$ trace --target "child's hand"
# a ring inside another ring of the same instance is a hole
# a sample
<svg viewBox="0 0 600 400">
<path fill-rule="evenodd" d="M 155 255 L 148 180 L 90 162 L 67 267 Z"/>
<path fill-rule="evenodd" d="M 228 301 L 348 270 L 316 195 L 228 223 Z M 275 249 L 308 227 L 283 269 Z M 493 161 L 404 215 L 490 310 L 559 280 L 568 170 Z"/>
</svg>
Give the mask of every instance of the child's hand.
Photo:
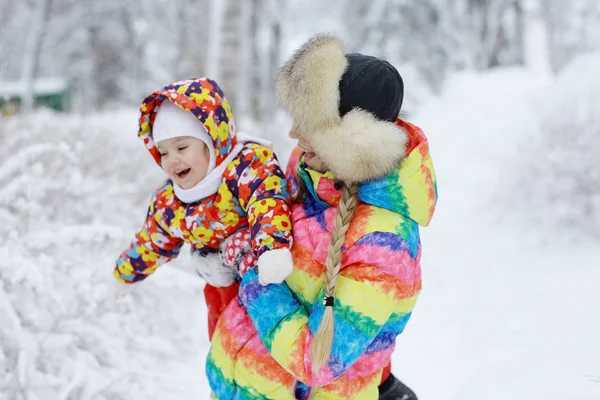
<svg viewBox="0 0 600 400">
<path fill-rule="evenodd" d="M 244 275 L 247 270 L 254 267 L 257 263 L 257 260 L 254 252 L 252 248 L 250 231 L 247 227 L 236 232 L 223 241 L 220 247 L 219 256 L 223 264 L 236 271 L 240 277 Z"/>
<path fill-rule="evenodd" d="M 291 273 L 293 269 L 293 264 L 291 254 L 288 249 L 277 249 L 264 252 L 258 260 L 252 248 L 250 232 L 248 228 L 244 228 L 230 236 L 220 245 L 220 257 L 223 264 L 236 271 L 240 277 L 244 275 L 247 270 L 258 265 L 258 269 L 259 281 L 264 285 L 282 283 Z"/>
<path fill-rule="evenodd" d="M 266 251 L 258 258 L 258 270 L 259 280 L 262 285 L 265 286 L 269 284 L 278 284 L 283 282 L 293 271 L 293 263 L 291 253 L 288 249 L 276 249 L 274 250 Z"/>
<path fill-rule="evenodd" d="M 227 287 L 234 283 L 237 275 L 236 271 L 226 265 L 223 264 L 218 254 L 208 254 L 205 256 L 201 256 L 195 257 L 197 274 L 205 280 L 209 284 L 215 287 Z"/>
</svg>

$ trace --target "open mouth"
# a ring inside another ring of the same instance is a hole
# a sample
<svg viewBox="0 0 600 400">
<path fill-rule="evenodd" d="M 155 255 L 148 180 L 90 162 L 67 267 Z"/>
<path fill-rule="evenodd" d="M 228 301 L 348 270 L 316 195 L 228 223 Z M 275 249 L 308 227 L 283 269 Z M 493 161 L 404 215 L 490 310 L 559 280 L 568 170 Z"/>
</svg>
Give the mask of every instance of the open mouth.
<svg viewBox="0 0 600 400">
<path fill-rule="evenodd" d="M 177 177 L 181 179 L 185 179 L 189 174 L 191 170 L 192 169 L 188 168 L 181 171 L 177 172 L 176 173 Z"/>
</svg>

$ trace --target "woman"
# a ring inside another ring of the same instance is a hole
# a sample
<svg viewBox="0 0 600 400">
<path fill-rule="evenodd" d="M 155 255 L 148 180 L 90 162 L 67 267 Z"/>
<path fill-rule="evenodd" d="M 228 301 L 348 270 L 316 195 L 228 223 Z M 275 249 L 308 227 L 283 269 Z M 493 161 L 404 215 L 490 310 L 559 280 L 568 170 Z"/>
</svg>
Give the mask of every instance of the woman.
<svg viewBox="0 0 600 400">
<path fill-rule="evenodd" d="M 437 198 L 435 176 L 426 138 L 419 128 L 398 118 L 403 98 L 403 82 L 396 69 L 385 61 L 360 54 L 345 54 L 345 45 L 333 35 L 318 35 L 300 48 L 279 72 L 277 92 L 281 102 L 292 118 L 293 124 L 290 136 L 298 139 L 299 146 L 292 155 L 288 167 L 288 183 L 295 201 L 292 209 L 294 270 L 284 284 L 263 286 L 252 263 L 230 264 L 242 274 L 239 297 L 229 305 L 218 322 L 207 364 L 207 372 L 214 395 L 219 399 L 356 399 L 399 398 L 397 380 L 386 381 L 380 390 L 390 389 L 393 393 L 380 393 L 379 385 L 394 348 L 396 337 L 404 330 L 421 289 L 419 225 L 427 226 L 432 218 Z"/>
</svg>

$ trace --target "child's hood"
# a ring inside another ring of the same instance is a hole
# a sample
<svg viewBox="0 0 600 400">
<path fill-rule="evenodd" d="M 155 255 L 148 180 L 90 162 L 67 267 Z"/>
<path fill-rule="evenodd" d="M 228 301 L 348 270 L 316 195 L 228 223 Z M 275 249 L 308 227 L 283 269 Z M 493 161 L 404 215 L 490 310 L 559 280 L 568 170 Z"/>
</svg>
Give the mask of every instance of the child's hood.
<svg viewBox="0 0 600 400">
<path fill-rule="evenodd" d="M 231 107 L 224 94 L 215 82 L 205 77 L 177 82 L 166 86 L 162 89 L 151 94 L 144 99 L 140 108 L 139 130 L 138 135 L 144 142 L 147 149 L 157 163 L 161 165 L 161 158 L 152 136 L 152 128 L 159 108 L 163 101 L 169 101 L 182 109 L 192 113 L 203 125 L 210 136 L 215 149 L 215 167 L 219 166 L 228 156 L 237 144 L 235 125 Z"/>
<path fill-rule="evenodd" d="M 398 119 L 397 124 L 407 132 L 409 139 L 406 153 L 407 155 L 396 169 L 385 177 L 375 180 L 362 183 L 359 189 L 359 197 L 363 202 L 395 212 L 408 217 L 423 226 L 427 226 L 433 216 L 437 200 L 437 189 L 436 178 L 431 156 L 429 150 L 428 141 L 422 130 L 413 124 Z"/>
</svg>

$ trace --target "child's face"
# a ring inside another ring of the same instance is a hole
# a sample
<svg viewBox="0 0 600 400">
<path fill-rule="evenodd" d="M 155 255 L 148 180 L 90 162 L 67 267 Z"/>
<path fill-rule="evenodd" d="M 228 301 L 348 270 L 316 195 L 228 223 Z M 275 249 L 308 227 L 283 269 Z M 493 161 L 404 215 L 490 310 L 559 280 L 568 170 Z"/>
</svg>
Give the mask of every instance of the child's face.
<svg viewBox="0 0 600 400">
<path fill-rule="evenodd" d="M 292 129 L 289 133 L 290 138 L 298 140 L 298 145 L 304 152 L 304 160 L 309 168 L 315 171 L 324 173 L 328 171 L 328 168 L 323 160 L 314 151 L 311 144 L 298 132 Z"/>
<path fill-rule="evenodd" d="M 183 189 L 190 189 L 205 178 L 210 159 L 210 154 L 208 149 L 204 142 L 196 138 L 185 136 L 165 140 L 158 143 L 157 147 L 161 157 L 161 164 L 163 169 L 170 179 L 171 179 Z"/>
</svg>

